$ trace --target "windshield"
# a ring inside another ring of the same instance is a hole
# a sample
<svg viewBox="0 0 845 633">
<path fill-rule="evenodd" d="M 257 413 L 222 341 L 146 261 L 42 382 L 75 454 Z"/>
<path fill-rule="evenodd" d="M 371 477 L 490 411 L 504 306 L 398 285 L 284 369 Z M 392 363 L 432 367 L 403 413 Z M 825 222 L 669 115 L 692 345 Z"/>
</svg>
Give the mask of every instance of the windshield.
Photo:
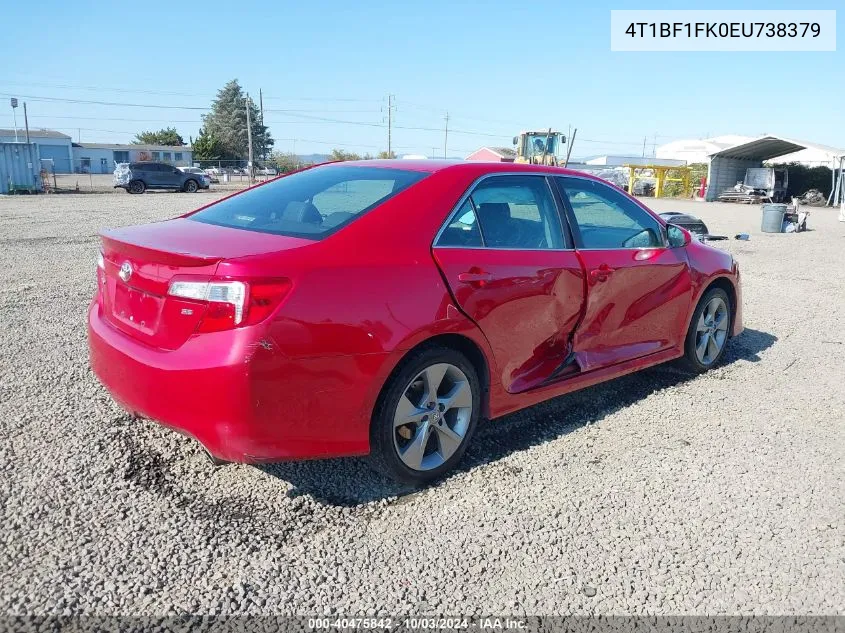
<svg viewBox="0 0 845 633">
<path fill-rule="evenodd" d="M 335 231 L 428 175 L 424 172 L 385 168 L 353 166 L 332 166 L 315 168 L 290 175 L 219 202 L 190 216 L 192 220 L 228 227 L 299 237 L 318 239 Z"/>
<path fill-rule="evenodd" d="M 544 152 L 548 155 L 553 156 L 557 154 L 558 150 L 558 136 L 555 132 L 548 136 L 546 133 L 530 133 L 526 135 L 526 156 L 542 156 Z"/>
</svg>

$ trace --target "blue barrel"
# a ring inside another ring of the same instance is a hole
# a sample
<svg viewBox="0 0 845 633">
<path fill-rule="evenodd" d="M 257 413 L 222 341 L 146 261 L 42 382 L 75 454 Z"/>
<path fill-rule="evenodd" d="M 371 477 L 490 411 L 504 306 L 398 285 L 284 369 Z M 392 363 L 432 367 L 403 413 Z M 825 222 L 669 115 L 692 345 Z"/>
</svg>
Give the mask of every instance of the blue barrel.
<svg viewBox="0 0 845 633">
<path fill-rule="evenodd" d="M 762 232 L 773 233 L 781 233 L 784 216 L 787 210 L 787 204 L 780 204 L 771 203 L 762 205 L 762 219 L 761 228 Z"/>
</svg>

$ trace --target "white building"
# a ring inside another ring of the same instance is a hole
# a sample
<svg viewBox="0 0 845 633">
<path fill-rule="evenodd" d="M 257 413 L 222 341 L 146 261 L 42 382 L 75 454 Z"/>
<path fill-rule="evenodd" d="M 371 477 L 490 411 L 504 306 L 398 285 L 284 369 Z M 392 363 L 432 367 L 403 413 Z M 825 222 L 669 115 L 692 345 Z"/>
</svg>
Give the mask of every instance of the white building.
<svg viewBox="0 0 845 633">
<path fill-rule="evenodd" d="M 167 146 L 122 144 L 82 143 L 73 143 L 72 148 L 74 168 L 75 173 L 113 173 L 116 163 L 152 161 L 157 161 L 169 163 L 175 166 L 192 166 L 192 148 L 188 146 Z"/>
<path fill-rule="evenodd" d="M 724 135 L 706 139 L 681 139 L 657 147 L 655 153 L 657 158 L 683 160 L 688 164 L 697 163 L 708 163 L 710 154 L 750 141 L 752 137 L 733 135 Z"/>
</svg>

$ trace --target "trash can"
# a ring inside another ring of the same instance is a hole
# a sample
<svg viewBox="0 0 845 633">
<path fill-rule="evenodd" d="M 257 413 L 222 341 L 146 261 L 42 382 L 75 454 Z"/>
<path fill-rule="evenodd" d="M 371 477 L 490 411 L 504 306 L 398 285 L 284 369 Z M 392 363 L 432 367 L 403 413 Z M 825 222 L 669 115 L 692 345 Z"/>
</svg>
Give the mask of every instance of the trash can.
<svg viewBox="0 0 845 633">
<path fill-rule="evenodd" d="M 762 205 L 762 217 L 761 228 L 762 232 L 774 233 L 778 233 L 782 232 L 783 219 L 787 209 L 787 204 L 780 204 L 770 203 Z"/>
</svg>

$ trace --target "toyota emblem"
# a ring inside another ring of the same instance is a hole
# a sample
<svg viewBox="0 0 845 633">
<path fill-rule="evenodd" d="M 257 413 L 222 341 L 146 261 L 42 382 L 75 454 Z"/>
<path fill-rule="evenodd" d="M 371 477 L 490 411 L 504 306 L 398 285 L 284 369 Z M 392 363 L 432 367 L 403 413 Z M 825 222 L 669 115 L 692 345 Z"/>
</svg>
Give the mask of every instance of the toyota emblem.
<svg viewBox="0 0 845 633">
<path fill-rule="evenodd" d="M 131 264 L 127 261 L 121 265 L 119 273 L 119 277 L 125 282 L 129 280 L 132 274 L 132 268 Z"/>
</svg>

